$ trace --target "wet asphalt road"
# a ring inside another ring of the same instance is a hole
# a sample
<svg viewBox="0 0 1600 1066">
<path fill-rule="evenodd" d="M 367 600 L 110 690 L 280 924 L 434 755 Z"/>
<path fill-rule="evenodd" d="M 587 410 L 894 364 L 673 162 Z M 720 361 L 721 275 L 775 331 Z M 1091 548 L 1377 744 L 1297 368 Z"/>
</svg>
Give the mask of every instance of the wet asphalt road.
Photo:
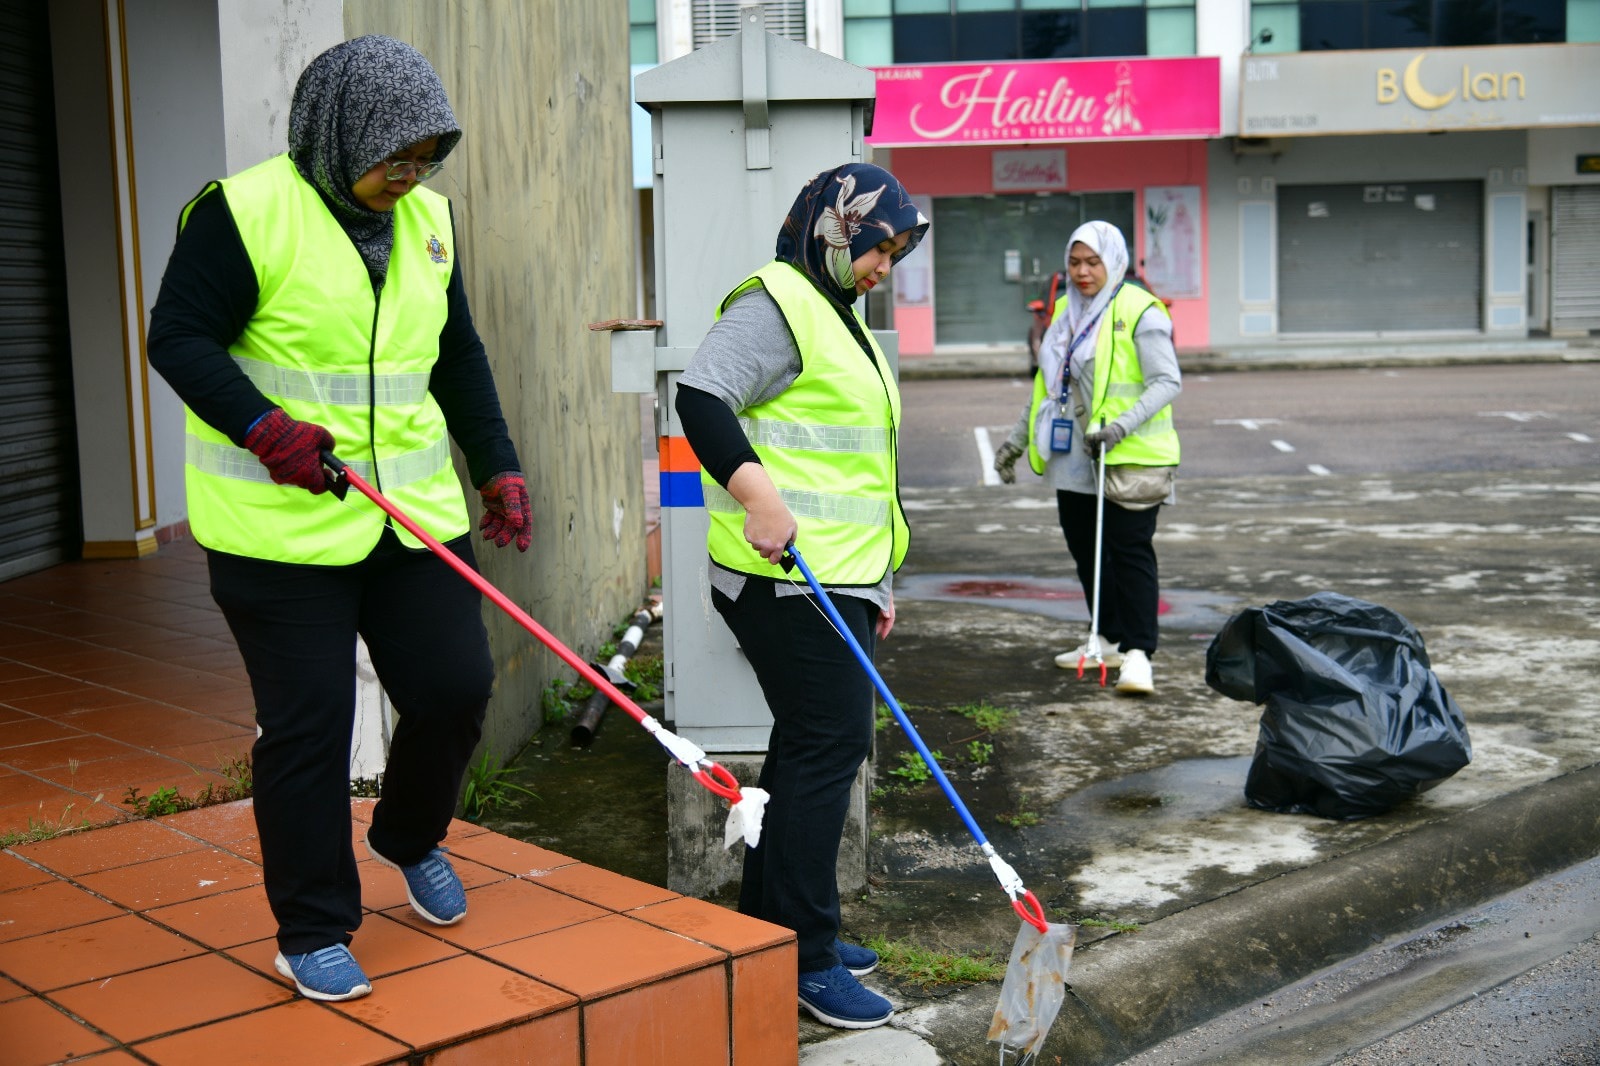
<svg viewBox="0 0 1600 1066">
<path fill-rule="evenodd" d="M 1182 478 L 1362 475 L 1412 472 L 1516 470 L 1589 465 L 1600 461 L 1600 363 L 1576 363 L 1335 370 L 1263 371 L 1188 375 L 1174 411 L 1183 449 Z M 1004 440 L 1029 396 L 1024 379 L 909 380 L 901 385 L 905 411 L 902 447 L 904 484 L 921 489 L 983 484 L 978 439 L 981 430 L 995 446 Z"/>
</svg>

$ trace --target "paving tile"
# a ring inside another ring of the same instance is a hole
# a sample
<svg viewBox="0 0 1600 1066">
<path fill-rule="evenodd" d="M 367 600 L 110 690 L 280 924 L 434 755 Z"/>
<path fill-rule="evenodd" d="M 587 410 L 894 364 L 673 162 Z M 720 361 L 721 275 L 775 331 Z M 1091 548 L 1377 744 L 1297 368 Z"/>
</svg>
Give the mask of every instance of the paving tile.
<svg viewBox="0 0 1600 1066">
<path fill-rule="evenodd" d="M 435 1050 L 423 1060 L 426 1066 L 480 1066 L 489 1062 L 499 1066 L 581 1066 L 581 1051 L 579 1033 L 580 1011 L 574 1007 L 474 1038 L 467 1041 Z"/>
<path fill-rule="evenodd" d="M 127 908 L 141 911 L 261 883 L 261 868 L 221 850 L 206 849 L 84 875 L 77 879 L 86 887 Z"/>
<path fill-rule="evenodd" d="M 581 863 L 529 876 L 537 883 L 602 907 L 617 911 L 625 911 L 678 898 L 678 893 L 590 865 Z"/>
<path fill-rule="evenodd" d="M 52 881 L 43 884 L 19 888 L 0 895 L 0 943 L 108 919 L 123 914 L 119 908 L 65 881 Z"/>
<path fill-rule="evenodd" d="M 198 769 L 216 772 L 228 777 L 227 770 L 236 763 L 250 758 L 257 734 L 252 730 L 243 731 L 233 724 L 216 719 L 208 719 L 233 731 L 201 742 L 182 744 L 162 744 L 161 753 L 171 758 L 185 762 Z"/>
<path fill-rule="evenodd" d="M 333 1005 L 335 1009 L 420 1051 L 486 1032 L 512 1023 L 576 1006 L 576 999 L 569 994 L 485 960 L 464 955 L 400 973 L 374 983 L 373 993 L 363 998 Z"/>
<path fill-rule="evenodd" d="M 16 722 L 33 720 L 36 716 L 24 710 L 8 706 L 0 706 L 0 725 L 10 724 Z"/>
<path fill-rule="evenodd" d="M 161 749 L 168 745 L 192 744 L 236 734 L 241 730 L 235 725 L 164 703 L 146 700 L 130 701 L 125 694 L 120 704 L 81 711 L 56 720 L 84 731 L 97 733 L 145 749 Z"/>
<path fill-rule="evenodd" d="M 25 678 L 37 677 L 46 672 L 33 665 L 8 658 L 0 659 L 0 684 Z"/>
<path fill-rule="evenodd" d="M 16 846 L 14 852 L 61 875 L 75 876 L 170 856 L 200 849 L 204 845 L 149 819 L 101 828 L 91 833 L 72 834 L 41 842 Z"/>
<path fill-rule="evenodd" d="M 86 687 L 85 682 L 76 678 L 47 672 L 10 681 L 0 682 L 0 703 L 11 705 L 15 700 L 64 692 L 79 688 Z"/>
<path fill-rule="evenodd" d="M 8 978 L 0 975 L 0 1004 L 17 998 L 32 995 L 29 991 Z"/>
<path fill-rule="evenodd" d="M 741 914 L 736 911 L 702 900 L 686 896 L 630 911 L 630 916 L 736 955 L 794 942 L 796 936 L 792 930 Z"/>
<path fill-rule="evenodd" d="M 588 1001 L 709 965 L 721 973 L 726 954 L 621 915 L 608 915 L 595 920 L 483 949 L 483 954 L 528 975 L 571 992 Z"/>
<path fill-rule="evenodd" d="M 27 886 L 47 883 L 54 880 L 51 874 L 25 861 L 13 854 L 0 853 L 0 893 Z"/>
<path fill-rule="evenodd" d="M 468 914 L 459 924 L 445 927 L 431 926 L 407 905 L 383 911 L 390 918 L 414 928 L 420 928 L 443 940 L 474 950 L 594 920 L 607 915 L 604 910 L 522 880 L 510 879 L 467 891 Z"/>
<path fill-rule="evenodd" d="M 181 1030 L 293 1000 L 297 993 L 219 955 L 205 955 L 153 966 L 106 980 L 92 981 L 52 993 L 50 998 L 102 1031 L 126 1043 Z M 216 1049 L 222 1059 L 234 1061 L 232 1050 Z"/>
<path fill-rule="evenodd" d="M 257 832 L 252 798 L 210 806 L 161 817 L 158 823 L 168 829 L 177 831 L 211 843 L 223 845 L 255 836 Z"/>
<path fill-rule="evenodd" d="M 84 737 L 86 733 L 82 730 L 65 726 L 52 720 L 35 717 L 0 725 L 0 762 L 4 757 L 4 753 L 10 749 L 18 746 L 39 744 L 43 742 Z"/>
<path fill-rule="evenodd" d="M 480 825 L 461 819 L 453 819 L 450 823 L 443 843 L 453 849 L 458 845 L 470 839 L 475 839 L 488 835 L 492 835 L 490 830 Z"/>
<path fill-rule="evenodd" d="M 262 886 L 252 886 L 144 911 L 145 916 L 214 949 L 227 949 L 256 940 L 276 936 L 277 926 Z"/>
<path fill-rule="evenodd" d="M 415 927 L 378 914 L 367 914 L 355 933 L 351 946 L 365 972 L 374 979 L 431 964 L 461 954 L 463 949 Z"/>
<path fill-rule="evenodd" d="M 732 985 L 729 1011 L 732 1021 L 732 1066 L 765 1066 L 778 1063 L 798 1062 L 798 1027 L 795 1023 L 797 1002 L 798 950 L 793 941 L 732 960 Z"/>
<path fill-rule="evenodd" d="M 134 1045 L 134 1051 L 164 1066 L 216 1066 L 223 1051 L 228 1066 L 281 1066 L 285 1063 L 304 1063 L 319 1066 L 375 1066 L 400 1059 L 409 1051 L 404 1045 L 378 1034 L 332 1010 L 301 998 L 282 1005 L 206 1025 Z"/>
<path fill-rule="evenodd" d="M 575 864 L 578 860 L 555 852 L 497 834 L 489 833 L 450 844 L 452 854 L 521 877 L 530 877 L 562 867 Z"/>
<path fill-rule="evenodd" d="M 629 1066 L 643 1062 L 658 1066 L 725 1066 L 730 1060 L 726 973 L 721 968 L 709 967 L 663 981 L 648 983 L 584 1007 L 584 1066 Z M 788 1027 L 797 1029 L 791 1016 Z M 769 1066 L 784 1060 L 770 1060 Z"/>
<path fill-rule="evenodd" d="M 126 915 L 0 944 L 0 970 L 36 990 L 48 991 L 87 981 L 96 980 L 199 954 L 205 949 L 138 916 Z"/>
<path fill-rule="evenodd" d="M 95 798 L 45 782 L 26 774 L 16 774 L 0 779 L 0 831 L 25 831 L 35 826 L 46 827 L 56 831 L 79 828 L 85 820 L 93 824 L 116 819 L 116 814 L 96 810 Z"/>
<path fill-rule="evenodd" d="M 44 1066 L 111 1047 L 111 1042 L 40 999 L 23 998 L 0 1003 L 0 1032 L 5 1034 L 5 1066 Z"/>
<path fill-rule="evenodd" d="M 125 706 L 136 700 L 127 693 L 115 689 L 93 686 L 86 686 L 62 692 L 19 699 L 9 705 L 39 716 L 54 719 L 66 717 L 82 712 L 117 706 Z"/>
<path fill-rule="evenodd" d="M 81 734 L 20 746 L 0 749 L 0 763 L 25 771 L 37 773 L 48 769 L 69 768 L 112 757 L 145 754 L 136 748 L 112 739 L 93 734 Z"/>
<path fill-rule="evenodd" d="M 83 792 L 106 792 L 121 796 L 129 783 L 162 780 L 178 781 L 195 775 L 195 770 L 187 764 L 146 751 L 135 751 L 131 753 L 80 764 L 74 767 L 63 766 L 35 771 L 35 775 L 47 781 Z"/>
</svg>

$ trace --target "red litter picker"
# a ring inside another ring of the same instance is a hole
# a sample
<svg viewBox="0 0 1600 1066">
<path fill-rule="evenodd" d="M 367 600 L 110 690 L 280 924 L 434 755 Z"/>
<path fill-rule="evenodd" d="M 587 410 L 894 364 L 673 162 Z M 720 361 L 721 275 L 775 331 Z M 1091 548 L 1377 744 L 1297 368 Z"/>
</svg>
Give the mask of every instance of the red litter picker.
<svg viewBox="0 0 1600 1066">
<path fill-rule="evenodd" d="M 702 786 L 731 804 L 725 831 L 725 847 L 741 837 L 750 848 L 759 844 L 762 816 L 768 797 L 765 791 L 757 788 L 741 789 L 731 772 L 709 758 L 697 745 L 674 734 L 644 712 L 634 702 L 589 663 L 585 662 L 482 576 L 412 520 L 395 505 L 329 451 L 322 452 L 322 461 L 344 485 L 353 486 L 414 536 L 479 591 L 655 737 L 679 765 L 683 765 Z M 342 499 L 345 490 L 336 484 L 334 492 Z"/>
<path fill-rule="evenodd" d="M 987 859 L 999 883 L 1024 923 L 1013 946 L 998 1005 L 987 1038 L 1002 1045 L 1002 1063 L 1027 1063 L 1037 1054 L 1065 996 L 1065 978 L 1075 941 L 1076 925 L 1049 923 L 1037 898 L 988 840 L 875 667 L 796 548 L 791 544 L 787 550 L 786 568 L 790 560 L 799 568 L 828 619 L 850 648 Z M 1020 1057 L 1008 1059 L 1008 1050 L 1015 1050 Z"/>
</svg>

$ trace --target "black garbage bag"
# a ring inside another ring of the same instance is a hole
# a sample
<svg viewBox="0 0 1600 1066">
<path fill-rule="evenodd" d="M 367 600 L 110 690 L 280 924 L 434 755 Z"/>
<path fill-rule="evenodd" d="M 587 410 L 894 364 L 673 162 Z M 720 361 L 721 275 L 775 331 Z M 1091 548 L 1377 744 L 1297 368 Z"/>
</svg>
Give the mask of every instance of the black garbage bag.
<svg viewBox="0 0 1600 1066">
<path fill-rule="evenodd" d="M 1330 592 L 1320 592 L 1304 599 L 1245 609 L 1229 619 L 1207 649 L 1206 684 L 1226 696 L 1264 705 L 1255 755 L 1244 788 L 1248 804 L 1263 809 L 1350 820 L 1375 815 L 1438 784 L 1471 762 L 1471 745 L 1461 711 L 1432 672 L 1420 633 L 1403 617 L 1382 606 Z"/>
</svg>

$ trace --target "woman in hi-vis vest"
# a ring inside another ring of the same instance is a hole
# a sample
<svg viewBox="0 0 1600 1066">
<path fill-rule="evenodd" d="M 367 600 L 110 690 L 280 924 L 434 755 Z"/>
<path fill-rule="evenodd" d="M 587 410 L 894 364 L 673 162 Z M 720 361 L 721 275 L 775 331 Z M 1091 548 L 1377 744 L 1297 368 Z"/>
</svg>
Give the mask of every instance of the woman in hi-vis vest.
<svg viewBox="0 0 1600 1066">
<path fill-rule="evenodd" d="M 874 724 L 872 683 L 808 591 L 779 565 L 788 544 L 795 543 L 867 654 L 894 624 L 892 576 L 905 554 L 909 533 L 898 497 L 897 434 L 901 403 L 892 369 L 855 307 L 920 240 L 928 225 L 897 178 L 871 164 L 849 164 L 818 174 L 801 190 L 778 234 L 776 256 L 733 289 L 679 381 L 675 408 L 704 473 L 712 602 L 732 631 L 755 673 L 775 720 L 758 784 L 770 794 L 760 845 L 745 851 L 740 912 L 794 929 L 798 936 L 800 1004 L 820 1021 L 843 1028 L 868 1028 L 888 1021 L 892 1005 L 856 981 L 878 965 L 875 952 L 841 940 L 836 865 L 852 783 L 870 748 Z"/>
<path fill-rule="evenodd" d="M 1169 406 L 1181 391 L 1181 377 L 1172 339 L 1172 322 L 1161 300 L 1136 283 L 1124 281 L 1129 259 L 1123 234 L 1110 223 L 1092 220 L 1073 232 L 1066 249 L 1069 290 L 1057 303 L 1054 320 L 1043 341 L 1031 399 L 1006 442 L 996 451 L 995 468 L 1006 483 L 1015 482 L 1014 463 L 1026 453 L 1033 472 L 1043 474 L 1056 491 L 1059 520 L 1087 600 L 1094 594 L 1098 462 L 1104 461 L 1106 475 L 1098 603 L 1099 631 L 1081 646 L 1055 656 L 1056 666 L 1074 670 L 1097 650 L 1107 667 L 1118 669 L 1116 691 L 1143 696 L 1154 692 L 1151 658 L 1158 646 L 1158 572 L 1153 540 L 1161 503 L 1171 502 L 1180 449 Z"/>
<path fill-rule="evenodd" d="M 418 184 L 435 175 L 462 136 L 438 77 L 419 51 L 390 37 L 368 36 L 341 43 L 313 60 L 299 78 L 288 119 L 289 151 L 207 187 L 186 207 L 150 324 L 149 358 L 186 404 L 186 483 L 191 533 L 207 551 L 211 590 L 240 648 L 254 694 L 259 735 L 252 754 L 254 808 L 268 900 L 278 925 L 276 968 L 308 998 L 347 1001 L 372 987 L 348 947 L 363 915 L 348 793 L 358 633 L 398 717 L 365 846 L 377 863 L 398 869 L 412 906 L 428 922 L 447 926 L 465 917 L 466 895 L 440 844 L 450 822 L 492 687 L 493 668 L 477 592 L 362 495 L 336 500 L 321 455 L 327 449 L 370 481 L 462 559 L 473 564 L 469 511 L 451 461 L 450 437 L 460 446 L 483 502 L 482 536 L 527 551 L 532 531 L 528 492 L 463 288 L 450 203 Z"/>
</svg>

